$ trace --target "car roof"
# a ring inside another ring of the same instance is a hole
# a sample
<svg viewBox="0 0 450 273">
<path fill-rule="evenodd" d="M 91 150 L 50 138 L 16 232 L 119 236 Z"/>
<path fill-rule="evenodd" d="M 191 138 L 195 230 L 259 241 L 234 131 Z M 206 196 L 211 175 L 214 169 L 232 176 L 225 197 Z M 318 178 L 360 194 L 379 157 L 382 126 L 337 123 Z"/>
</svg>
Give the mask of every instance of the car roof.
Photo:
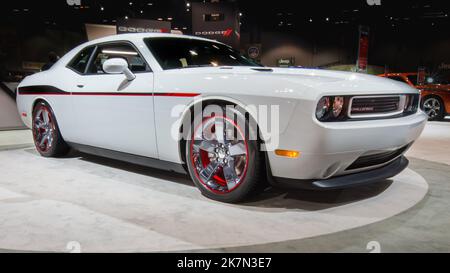
<svg viewBox="0 0 450 273">
<path fill-rule="evenodd" d="M 194 36 L 178 34 L 166 33 L 128 33 L 126 34 L 121 34 L 108 36 L 83 43 L 73 49 L 63 56 L 53 67 L 65 66 L 83 49 L 87 47 L 99 44 L 112 42 L 127 41 L 138 43 L 138 41 L 141 41 L 146 38 L 171 38 L 188 39 L 192 39 L 217 43 L 225 45 L 221 42 L 204 38 Z"/>
<path fill-rule="evenodd" d="M 120 34 L 108 36 L 90 41 L 84 45 L 102 43 L 116 41 L 130 40 L 130 41 L 147 38 L 172 38 L 191 39 L 207 41 L 211 42 L 220 43 L 220 42 L 213 40 L 208 39 L 194 36 L 178 34 L 164 33 L 129 33 L 125 34 Z"/>
</svg>

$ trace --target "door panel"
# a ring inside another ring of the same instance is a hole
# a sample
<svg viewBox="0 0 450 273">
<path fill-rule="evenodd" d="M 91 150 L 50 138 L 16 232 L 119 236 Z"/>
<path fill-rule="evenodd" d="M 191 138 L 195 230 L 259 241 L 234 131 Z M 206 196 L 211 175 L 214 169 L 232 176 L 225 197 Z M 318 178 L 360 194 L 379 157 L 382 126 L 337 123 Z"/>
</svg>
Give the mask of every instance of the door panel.
<svg viewBox="0 0 450 273">
<path fill-rule="evenodd" d="M 96 45 L 89 56 L 87 65 L 85 61 L 79 71 L 76 65 L 71 68 L 75 70 L 77 80 L 72 89 L 73 112 L 76 119 L 76 130 L 74 142 L 81 144 L 142 156 L 157 158 L 158 156 L 155 131 L 153 91 L 154 83 L 153 74 L 145 60 L 135 46 L 129 42 L 110 42 Z M 103 69 L 104 62 L 112 58 L 119 58 L 125 60 L 128 64 L 128 69 L 137 77 L 129 82 L 123 74 L 107 74 Z M 80 55 L 81 60 L 87 60 Z"/>
</svg>

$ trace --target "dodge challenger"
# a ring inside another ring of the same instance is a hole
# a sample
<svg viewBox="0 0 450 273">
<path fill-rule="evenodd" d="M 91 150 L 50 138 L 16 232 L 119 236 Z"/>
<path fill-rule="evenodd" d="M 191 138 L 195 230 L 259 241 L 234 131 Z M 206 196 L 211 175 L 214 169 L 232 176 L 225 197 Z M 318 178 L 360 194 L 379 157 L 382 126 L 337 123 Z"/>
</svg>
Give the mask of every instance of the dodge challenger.
<svg viewBox="0 0 450 273">
<path fill-rule="evenodd" d="M 24 122 L 32 130 L 36 149 L 43 157 L 62 157 L 71 149 L 170 171 L 188 173 L 204 196 L 223 202 L 240 202 L 258 190 L 267 181 L 275 185 L 321 190 L 345 188 L 379 182 L 397 175 L 407 167 L 409 161 L 403 156 L 423 131 L 428 117 L 419 109 L 420 97 L 418 90 L 398 81 L 362 74 L 309 69 L 264 67 L 243 56 L 232 48 L 219 42 L 190 36 L 167 34 L 124 34 L 91 41 L 77 47 L 63 56 L 51 69 L 26 77 L 18 86 L 17 106 Z"/>
</svg>

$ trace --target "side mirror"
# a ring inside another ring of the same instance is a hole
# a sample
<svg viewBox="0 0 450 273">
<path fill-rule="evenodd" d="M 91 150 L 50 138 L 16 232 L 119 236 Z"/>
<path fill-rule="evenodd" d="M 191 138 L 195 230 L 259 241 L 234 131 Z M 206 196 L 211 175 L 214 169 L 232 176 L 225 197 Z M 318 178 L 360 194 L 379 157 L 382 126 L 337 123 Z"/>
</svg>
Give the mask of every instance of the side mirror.
<svg viewBox="0 0 450 273">
<path fill-rule="evenodd" d="M 128 81 L 133 81 L 136 77 L 130 70 L 128 67 L 128 64 L 126 60 L 119 58 L 113 58 L 106 60 L 103 64 L 103 69 L 106 73 L 111 74 L 124 74 L 126 77 Z"/>
</svg>

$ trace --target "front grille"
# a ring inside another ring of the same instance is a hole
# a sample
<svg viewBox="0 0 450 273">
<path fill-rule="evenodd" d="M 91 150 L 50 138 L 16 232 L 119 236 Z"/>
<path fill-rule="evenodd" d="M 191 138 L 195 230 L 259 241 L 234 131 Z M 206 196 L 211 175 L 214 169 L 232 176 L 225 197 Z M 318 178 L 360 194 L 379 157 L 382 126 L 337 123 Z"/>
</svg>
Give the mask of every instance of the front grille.
<svg viewBox="0 0 450 273">
<path fill-rule="evenodd" d="M 382 165 L 391 161 L 397 158 L 405 153 L 409 148 L 412 144 L 403 147 L 397 150 L 380 153 L 371 155 L 363 156 L 359 158 L 346 169 L 347 170 L 354 170 L 366 168 L 376 166 Z"/>
<path fill-rule="evenodd" d="M 349 113 L 351 117 L 355 117 L 366 116 L 368 115 L 373 116 L 391 114 L 399 114 L 403 109 L 401 98 L 400 96 L 378 96 L 376 97 L 355 97 L 351 100 L 350 113 Z"/>
</svg>

